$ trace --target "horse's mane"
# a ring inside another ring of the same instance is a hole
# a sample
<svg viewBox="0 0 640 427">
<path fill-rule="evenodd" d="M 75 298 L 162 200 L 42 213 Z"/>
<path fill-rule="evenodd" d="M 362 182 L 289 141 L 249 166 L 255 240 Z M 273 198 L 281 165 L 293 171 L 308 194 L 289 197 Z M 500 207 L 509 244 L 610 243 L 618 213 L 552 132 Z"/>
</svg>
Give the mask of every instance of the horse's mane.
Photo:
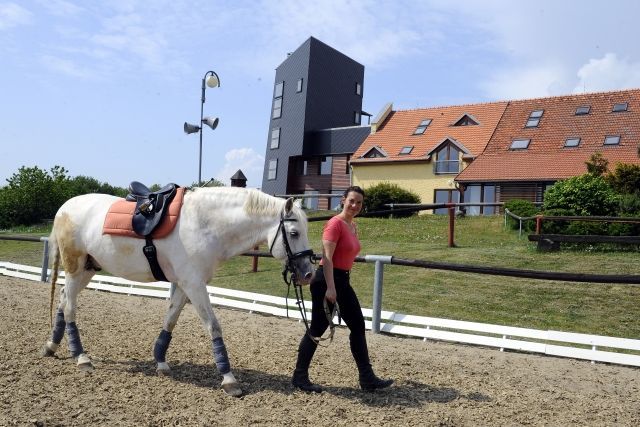
<svg viewBox="0 0 640 427">
<path fill-rule="evenodd" d="M 247 197 L 245 201 L 244 208 L 245 212 L 250 215 L 277 215 L 282 211 L 285 200 L 271 196 L 257 190 L 249 189 L 247 192 Z"/>
</svg>

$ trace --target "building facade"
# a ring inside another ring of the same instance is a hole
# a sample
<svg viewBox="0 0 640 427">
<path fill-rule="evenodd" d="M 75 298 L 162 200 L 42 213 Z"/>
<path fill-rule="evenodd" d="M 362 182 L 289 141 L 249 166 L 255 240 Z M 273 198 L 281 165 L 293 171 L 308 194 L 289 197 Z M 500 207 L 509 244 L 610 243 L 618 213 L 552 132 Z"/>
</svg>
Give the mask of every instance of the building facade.
<svg viewBox="0 0 640 427">
<path fill-rule="evenodd" d="M 286 59 L 276 70 L 269 129 L 266 147 L 262 191 L 271 194 L 339 194 L 350 185 L 349 159 L 370 131 L 368 126 L 361 126 L 364 69 L 362 65 L 311 36 Z M 308 198 L 306 202 L 308 207 L 324 209 L 333 207 L 337 200 Z"/>
</svg>

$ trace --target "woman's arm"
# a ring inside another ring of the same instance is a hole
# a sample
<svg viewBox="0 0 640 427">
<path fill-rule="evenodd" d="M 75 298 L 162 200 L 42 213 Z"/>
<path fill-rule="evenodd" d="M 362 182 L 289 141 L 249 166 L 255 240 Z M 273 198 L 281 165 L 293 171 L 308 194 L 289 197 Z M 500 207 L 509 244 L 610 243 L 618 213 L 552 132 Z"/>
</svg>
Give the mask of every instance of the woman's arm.
<svg viewBox="0 0 640 427">
<path fill-rule="evenodd" d="M 335 303 L 336 299 L 336 291 L 335 286 L 333 265 L 332 258 L 336 247 L 336 243 L 328 240 L 322 240 L 323 252 L 323 260 L 322 258 L 324 276 L 327 286 L 327 290 L 325 296 L 328 302 Z"/>
</svg>

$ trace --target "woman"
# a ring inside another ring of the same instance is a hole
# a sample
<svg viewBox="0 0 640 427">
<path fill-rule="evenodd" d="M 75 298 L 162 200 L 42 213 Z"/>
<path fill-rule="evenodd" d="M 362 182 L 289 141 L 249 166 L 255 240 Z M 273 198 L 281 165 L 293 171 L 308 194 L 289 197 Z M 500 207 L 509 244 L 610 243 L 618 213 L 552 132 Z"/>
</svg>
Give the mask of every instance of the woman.
<svg viewBox="0 0 640 427">
<path fill-rule="evenodd" d="M 310 329 L 303 337 L 299 345 L 297 361 L 291 384 L 304 391 L 320 393 L 323 389 L 309 380 L 308 369 L 318 344 L 318 340 L 330 325 L 324 310 L 324 299 L 328 302 L 330 312 L 337 301 L 341 317 L 350 330 L 350 348 L 358 369 L 360 386 L 363 390 L 372 391 L 390 386 L 394 381 L 390 379 L 382 380 L 375 375 L 370 362 L 365 335 L 365 324 L 358 298 L 350 284 L 349 276 L 351 267 L 360 249 L 356 226 L 353 219 L 363 208 L 364 192 L 359 186 L 352 186 L 345 191 L 342 198 L 343 207 L 341 213 L 330 219 L 325 225 L 322 238 L 323 253 L 320 264 L 310 284 L 312 297 L 312 317 Z"/>
</svg>

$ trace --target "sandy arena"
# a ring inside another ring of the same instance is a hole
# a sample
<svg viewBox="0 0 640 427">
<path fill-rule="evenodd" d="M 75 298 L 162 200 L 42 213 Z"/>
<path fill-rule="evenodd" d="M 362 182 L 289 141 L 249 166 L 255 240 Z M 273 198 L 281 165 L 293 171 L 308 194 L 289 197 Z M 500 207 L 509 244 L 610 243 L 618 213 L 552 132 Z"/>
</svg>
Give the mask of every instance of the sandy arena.
<svg viewBox="0 0 640 427">
<path fill-rule="evenodd" d="M 640 425 L 640 369 L 487 349 L 476 347 L 367 334 L 374 367 L 380 376 L 395 378 L 396 384 L 387 390 L 369 394 L 358 389 L 356 368 L 349 351 L 347 329 L 340 328 L 332 345 L 317 350 L 310 377 L 326 389 L 320 396 L 294 391 L 289 382 L 303 325 L 295 321 L 217 308 L 234 372 L 246 394 L 240 398 L 226 397 L 219 387 L 220 379 L 212 360 L 210 343 L 192 307 L 187 306 L 175 330 L 167 359 L 173 370 L 172 377 L 157 377 L 152 357 L 152 345 L 161 328 L 167 301 L 84 290 L 79 299 L 78 321 L 85 350 L 91 355 L 96 369 L 90 374 L 81 373 L 69 357 L 65 339 L 56 358 L 43 358 L 38 355 L 49 334 L 49 285 L 0 275 L 0 325 L 3 331 L 0 346 L 0 425 L 160 426 L 257 425 L 375 426 L 534 425 L 560 426 L 573 425 Z"/>
</svg>

